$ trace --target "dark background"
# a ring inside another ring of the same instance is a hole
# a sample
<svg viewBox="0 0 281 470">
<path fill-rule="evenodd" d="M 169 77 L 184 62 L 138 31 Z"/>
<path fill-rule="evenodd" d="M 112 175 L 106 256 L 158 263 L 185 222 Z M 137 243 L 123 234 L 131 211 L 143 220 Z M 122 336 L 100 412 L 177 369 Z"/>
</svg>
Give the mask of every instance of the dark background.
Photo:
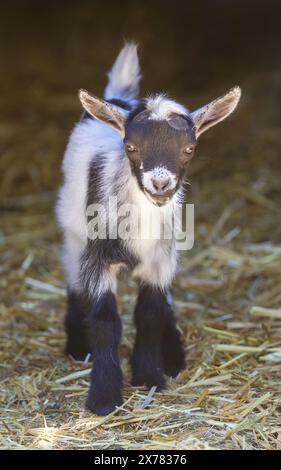
<svg viewBox="0 0 281 470">
<path fill-rule="evenodd" d="M 0 173 L 0 194 L 2 198 L 15 198 L 31 193 L 55 191 L 60 183 L 60 164 L 69 133 L 81 111 L 76 92 L 81 86 L 101 96 L 106 80 L 106 73 L 126 39 L 138 41 L 143 73 L 142 94 L 164 91 L 193 109 L 215 98 L 234 85 L 239 84 L 243 92 L 241 103 L 232 117 L 202 137 L 191 171 L 193 192 L 188 197 L 196 202 L 199 195 L 206 204 L 210 199 L 214 202 L 213 211 L 222 211 L 215 203 L 223 200 L 228 203 L 240 189 L 251 188 L 271 200 L 280 201 L 280 183 L 281 51 L 281 3 L 277 1 L 219 0 L 190 2 L 140 1 L 25 1 L 1 2 L 0 47 L 0 150 L 1 154 Z M 267 239 L 267 233 L 275 239 L 279 237 L 279 229 L 270 220 L 266 234 L 260 234 L 261 239 Z M 200 218 L 200 204 L 196 214 Z"/>
</svg>

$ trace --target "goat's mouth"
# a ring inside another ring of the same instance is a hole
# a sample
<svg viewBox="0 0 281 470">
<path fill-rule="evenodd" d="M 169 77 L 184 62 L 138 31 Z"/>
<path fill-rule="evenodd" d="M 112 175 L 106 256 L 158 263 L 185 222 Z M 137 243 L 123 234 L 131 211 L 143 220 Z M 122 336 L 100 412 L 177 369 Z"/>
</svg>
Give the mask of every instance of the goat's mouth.
<svg viewBox="0 0 281 470">
<path fill-rule="evenodd" d="M 169 193 L 169 195 L 166 194 L 162 195 L 157 195 L 153 194 L 146 190 L 144 190 L 144 192 L 146 196 L 149 200 L 151 202 L 155 205 L 159 207 L 163 206 L 168 203 L 171 199 L 174 193 Z"/>
</svg>

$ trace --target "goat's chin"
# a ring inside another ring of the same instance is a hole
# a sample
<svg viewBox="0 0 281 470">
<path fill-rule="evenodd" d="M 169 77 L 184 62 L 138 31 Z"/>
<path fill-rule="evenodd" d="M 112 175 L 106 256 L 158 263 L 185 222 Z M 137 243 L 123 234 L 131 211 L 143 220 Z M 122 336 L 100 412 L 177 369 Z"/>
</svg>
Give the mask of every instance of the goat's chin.
<svg viewBox="0 0 281 470">
<path fill-rule="evenodd" d="M 159 196 L 155 196 L 151 195 L 148 191 L 144 190 L 144 193 L 149 201 L 154 205 L 161 207 L 167 204 L 171 199 L 171 197 Z"/>
</svg>

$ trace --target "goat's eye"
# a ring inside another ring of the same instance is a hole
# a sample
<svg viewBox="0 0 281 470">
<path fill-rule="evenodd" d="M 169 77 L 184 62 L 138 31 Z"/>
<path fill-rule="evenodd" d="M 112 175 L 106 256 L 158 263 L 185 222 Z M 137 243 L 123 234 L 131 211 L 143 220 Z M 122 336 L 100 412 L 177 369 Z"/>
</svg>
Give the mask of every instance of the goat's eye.
<svg viewBox="0 0 281 470">
<path fill-rule="evenodd" d="M 187 147 L 184 149 L 184 153 L 189 154 L 191 154 L 193 151 L 193 147 L 189 146 L 191 147 Z"/>
<path fill-rule="evenodd" d="M 128 152 L 135 152 L 137 150 L 135 146 L 132 144 L 127 143 L 126 145 L 125 143 L 126 149 Z"/>
</svg>

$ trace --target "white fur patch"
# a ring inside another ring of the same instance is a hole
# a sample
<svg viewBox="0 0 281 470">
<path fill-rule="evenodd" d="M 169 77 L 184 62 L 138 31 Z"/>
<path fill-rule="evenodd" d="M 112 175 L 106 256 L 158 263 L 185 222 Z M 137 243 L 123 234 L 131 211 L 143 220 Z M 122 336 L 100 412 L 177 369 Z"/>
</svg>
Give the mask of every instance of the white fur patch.
<svg viewBox="0 0 281 470">
<path fill-rule="evenodd" d="M 160 184 L 165 181 L 169 181 L 167 187 L 165 187 L 164 191 L 169 191 L 175 188 L 177 183 L 177 179 L 176 175 L 171 172 L 163 166 L 159 166 L 149 171 L 144 172 L 142 176 L 142 181 L 144 188 L 153 194 L 159 193 L 158 189 L 154 187 L 153 182 L 154 180 Z"/>
<path fill-rule="evenodd" d="M 139 188 L 135 178 L 131 178 L 128 187 L 126 198 L 127 202 L 133 203 L 140 209 L 140 217 L 138 221 L 138 231 L 140 226 L 146 233 L 141 232 L 140 236 L 131 238 L 126 241 L 129 248 L 140 260 L 133 272 L 133 276 L 144 282 L 148 282 L 163 289 L 171 284 L 177 268 L 177 255 L 175 241 L 174 237 L 164 240 L 162 235 L 159 239 L 154 239 L 151 235 L 154 229 L 155 223 L 162 222 L 165 226 L 166 233 L 172 233 L 173 227 L 167 226 L 168 224 L 175 223 L 180 217 L 181 211 L 181 207 L 178 203 L 177 194 L 164 206 L 158 207 L 151 203 L 143 192 Z"/>
<path fill-rule="evenodd" d="M 98 279 L 95 274 L 91 274 L 91 275 L 87 281 L 88 283 L 89 294 L 94 294 L 97 299 L 104 293 L 111 291 L 116 294 L 117 286 L 117 275 L 120 268 L 117 264 L 112 264 L 109 269 L 105 269 L 100 273 Z M 86 260 L 84 266 L 83 264 L 83 269 L 87 271 L 89 267 Z"/>
<path fill-rule="evenodd" d="M 80 259 L 84 249 L 87 244 L 77 236 L 71 231 L 67 230 L 65 232 L 61 258 L 65 271 L 66 276 L 67 284 L 73 291 L 77 292 L 81 292 L 80 273 Z"/>
<path fill-rule="evenodd" d="M 185 115 L 189 114 L 188 110 L 182 105 L 168 98 L 164 94 L 159 94 L 146 98 L 146 107 L 149 112 L 150 110 L 150 119 L 157 120 L 168 120 L 171 114 L 176 113 L 176 114 Z"/>
</svg>

